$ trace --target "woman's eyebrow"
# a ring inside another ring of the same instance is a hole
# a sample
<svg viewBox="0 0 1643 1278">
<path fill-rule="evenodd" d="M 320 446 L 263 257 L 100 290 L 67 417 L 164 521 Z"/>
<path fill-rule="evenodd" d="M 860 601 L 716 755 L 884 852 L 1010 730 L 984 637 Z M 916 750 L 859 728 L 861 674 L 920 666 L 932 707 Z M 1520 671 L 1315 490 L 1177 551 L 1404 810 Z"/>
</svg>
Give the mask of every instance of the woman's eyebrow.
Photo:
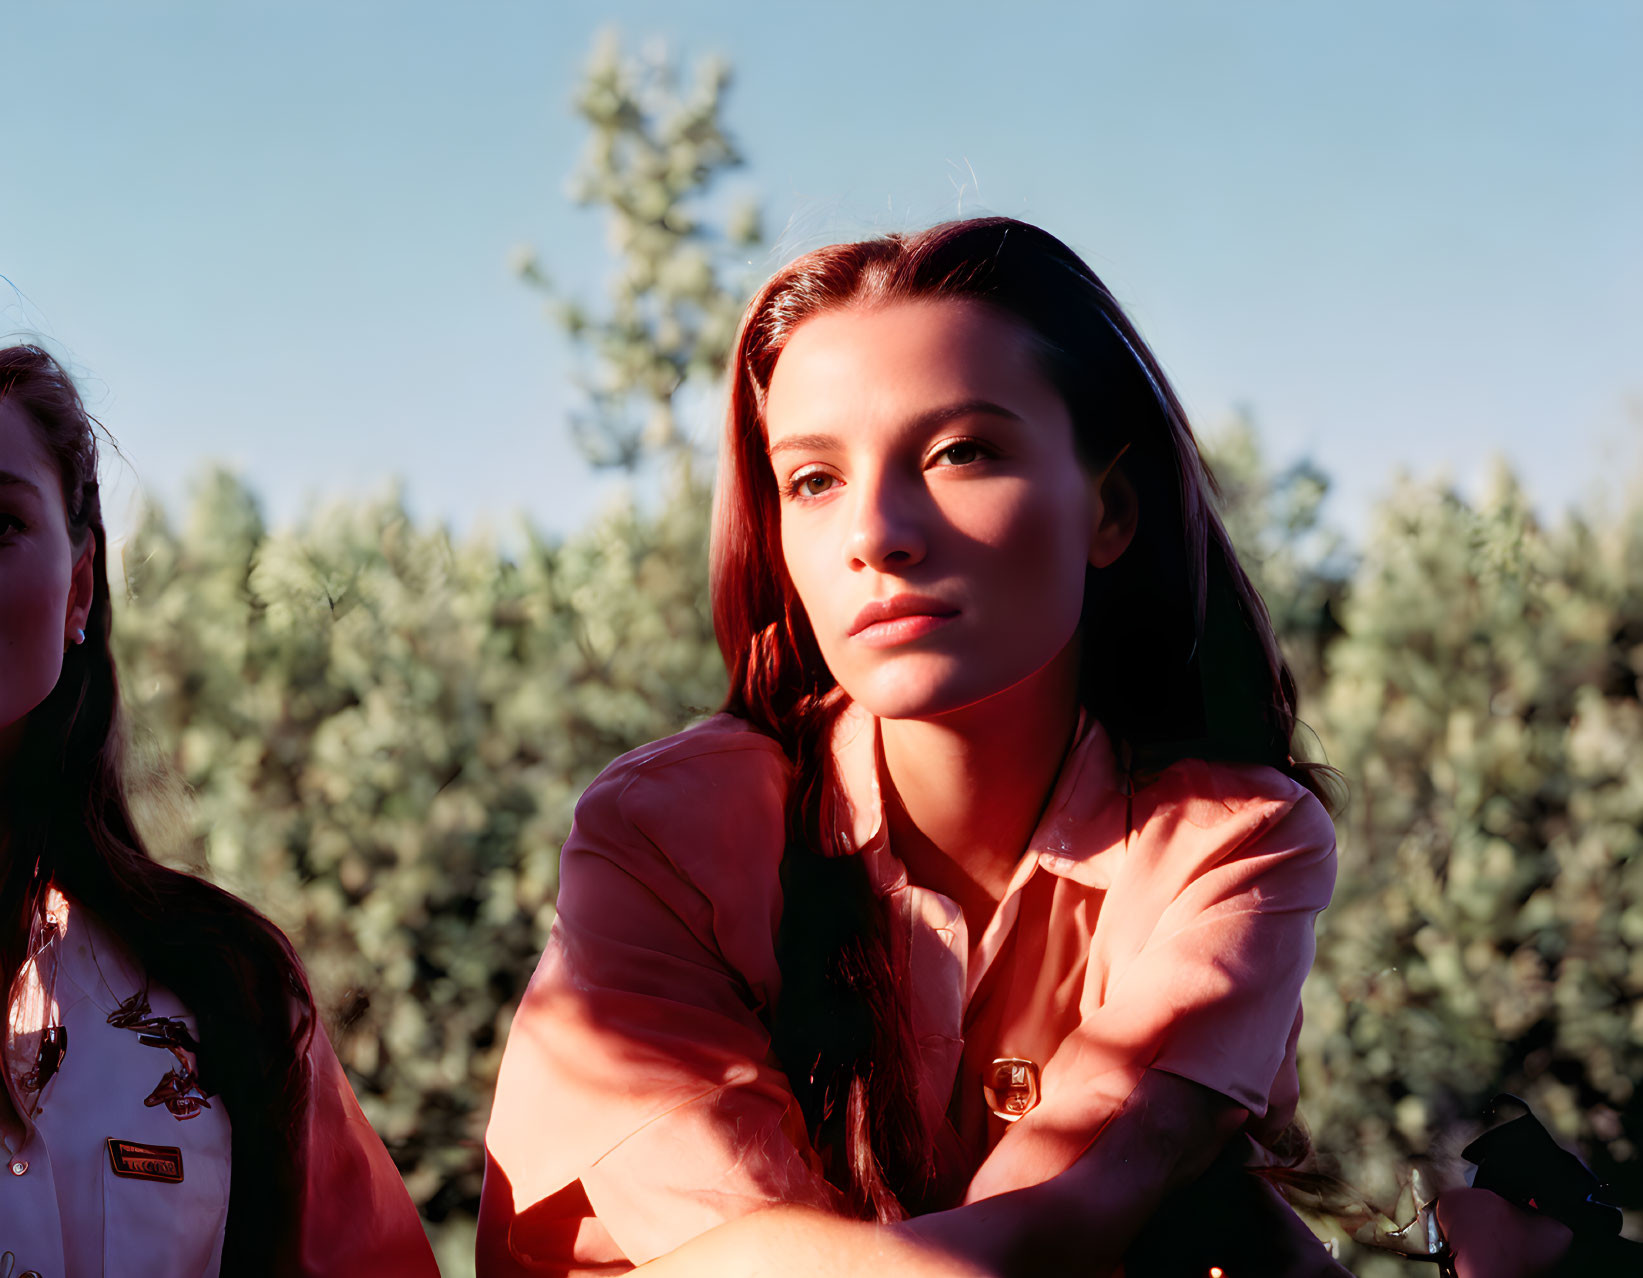
<svg viewBox="0 0 1643 1278">
<path fill-rule="evenodd" d="M 925 411 L 916 415 L 907 421 L 904 429 L 917 432 L 933 429 L 952 419 L 979 414 L 991 415 L 1018 422 L 1023 420 L 1018 414 L 990 400 L 977 398 Z M 837 437 L 823 434 L 807 434 L 783 438 L 770 445 L 766 455 L 773 456 L 780 451 L 830 451 L 842 447 Z"/>
<path fill-rule="evenodd" d="M 39 487 L 31 481 L 10 471 L 0 470 L 0 488 L 19 487 L 27 490 L 36 496 L 40 493 Z"/>
<path fill-rule="evenodd" d="M 767 456 L 773 456 L 780 451 L 794 451 L 817 452 L 836 450 L 840 445 L 837 437 L 821 434 L 802 435 L 786 437 L 775 442 L 767 448 Z"/>
</svg>

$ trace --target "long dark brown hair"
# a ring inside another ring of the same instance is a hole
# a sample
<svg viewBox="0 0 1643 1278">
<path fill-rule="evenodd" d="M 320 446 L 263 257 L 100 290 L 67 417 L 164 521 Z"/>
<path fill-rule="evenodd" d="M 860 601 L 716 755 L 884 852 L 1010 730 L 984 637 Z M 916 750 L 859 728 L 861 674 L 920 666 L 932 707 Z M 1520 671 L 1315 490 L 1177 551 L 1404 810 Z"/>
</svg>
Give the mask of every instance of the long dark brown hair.
<svg viewBox="0 0 1643 1278">
<path fill-rule="evenodd" d="M 725 707 L 780 742 L 793 765 L 783 866 L 784 907 L 777 944 L 784 986 L 771 1018 L 772 1045 L 795 1091 L 829 1175 L 863 1214 L 888 1221 L 923 1206 L 932 1171 L 932 1134 L 922 1129 L 914 1096 L 914 1048 L 889 949 L 887 919 L 858 856 L 839 855 L 821 818 L 831 724 L 840 700 L 785 567 L 780 544 L 778 490 L 766 451 L 765 398 L 776 362 L 798 325 L 825 310 L 927 299 L 962 299 L 987 305 L 1023 324 L 1034 340 L 1043 372 L 1069 407 L 1081 461 L 1093 474 L 1114 463 L 1136 492 L 1139 517 L 1134 540 L 1116 563 L 1087 573 L 1081 630 L 1081 700 L 1106 730 L 1132 782 L 1145 780 L 1181 757 L 1265 763 L 1329 799 L 1333 787 L 1328 773 L 1295 758 L 1296 690 L 1258 593 L 1241 567 L 1214 505 L 1215 487 L 1178 400 L 1156 359 L 1104 284 L 1072 250 L 1042 229 L 1007 218 L 982 218 L 813 251 L 780 270 L 748 304 L 729 371 L 729 402 L 716 496 L 712 553 L 712 615 L 731 683 Z"/>
<path fill-rule="evenodd" d="M 312 998 L 300 963 L 284 933 L 247 904 L 199 878 L 164 867 L 150 857 L 133 822 L 124 787 L 121 698 L 110 643 L 112 614 L 98 476 L 98 433 L 72 381 L 46 350 L 21 344 L 0 350 L 0 402 L 19 408 L 59 471 L 70 539 L 77 554 L 92 542 L 94 591 L 83 644 L 70 646 L 54 690 L 29 714 L 3 797 L 6 820 L 0 824 L 0 956 L 8 978 L 23 960 L 31 920 L 52 884 L 95 915 L 130 950 L 147 976 L 173 991 L 197 1017 L 201 1087 L 222 1100 L 232 1123 L 231 1195 L 222 1266 L 225 1274 L 279 1273 L 281 1232 L 297 1211 L 298 1120 L 306 1099 L 305 1057 L 313 1023 Z"/>
</svg>

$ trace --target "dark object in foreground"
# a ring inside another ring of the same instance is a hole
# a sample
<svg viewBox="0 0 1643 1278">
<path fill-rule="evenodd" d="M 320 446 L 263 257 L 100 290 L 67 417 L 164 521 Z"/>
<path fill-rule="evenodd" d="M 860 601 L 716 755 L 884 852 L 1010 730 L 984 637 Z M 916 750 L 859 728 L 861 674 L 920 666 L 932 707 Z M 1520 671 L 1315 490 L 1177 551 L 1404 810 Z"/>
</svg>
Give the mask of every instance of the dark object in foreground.
<svg viewBox="0 0 1643 1278">
<path fill-rule="evenodd" d="M 1549 1278 L 1634 1278 L 1643 1273 L 1643 1245 L 1619 1237 L 1623 1213 L 1597 1196 L 1605 1187 L 1579 1158 L 1559 1146 L 1520 1098 L 1502 1094 L 1490 1104 L 1493 1113 L 1516 1108 L 1522 1112 L 1481 1135 L 1463 1150 L 1463 1157 L 1477 1166 L 1472 1188 L 1488 1190 L 1523 1208 L 1558 1220 L 1572 1231 L 1575 1239 Z"/>
<path fill-rule="evenodd" d="M 1347 1273 L 1304 1228 L 1270 1184 L 1244 1167 L 1237 1141 L 1204 1177 L 1166 1200 L 1124 1259 L 1127 1278 L 1200 1278 L 1209 1273 L 1229 1278 L 1310 1278 Z M 1524 1210 L 1557 1220 L 1575 1235 L 1566 1252 L 1541 1278 L 1639 1278 L 1643 1273 L 1643 1245 L 1620 1237 L 1622 1213 L 1599 1196 L 1605 1187 L 1577 1156 L 1559 1146 L 1519 1098 L 1502 1094 L 1488 1107 L 1491 1116 L 1512 1115 L 1473 1141 L 1462 1153 L 1476 1168 L 1471 1188 L 1491 1192 Z M 1464 1263 L 1466 1238 L 1455 1237 L 1430 1254 L 1414 1254 L 1382 1245 L 1375 1249 L 1419 1263 L 1436 1264 L 1441 1278 L 1452 1278 L 1457 1252 Z"/>
</svg>

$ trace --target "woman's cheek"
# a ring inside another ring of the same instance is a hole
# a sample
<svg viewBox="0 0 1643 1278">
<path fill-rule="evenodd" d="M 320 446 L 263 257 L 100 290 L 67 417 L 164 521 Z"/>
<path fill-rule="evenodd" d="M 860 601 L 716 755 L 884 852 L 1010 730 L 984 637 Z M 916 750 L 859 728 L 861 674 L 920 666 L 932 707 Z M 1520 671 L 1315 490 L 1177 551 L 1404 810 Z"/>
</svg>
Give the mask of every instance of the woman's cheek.
<svg viewBox="0 0 1643 1278">
<path fill-rule="evenodd" d="M 1019 509 L 1008 530 L 999 539 L 999 551 L 994 557 L 1000 595 L 1011 599 L 1010 613 L 1019 618 L 1040 620 L 1059 630 L 1070 616 L 1074 625 L 1082 608 L 1085 572 L 1088 559 L 1088 535 L 1081 523 L 1048 506 L 1037 509 Z"/>
<path fill-rule="evenodd" d="M 828 573 L 828 566 L 842 563 L 842 552 L 826 543 L 823 529 L 813 525 L 797 528 L 784 521 L 782 529 L 783 555 L 789 578 L 817 638 L 823 642 L 838 623 L 831 611 L 843 609 L 849 583 L 847 572 Z"/>
<path fill-rule="evenodd" d="M 63 658 L 62 620 L 67 610 L 67 595 L 62 583 L 37 560 L 25 558 L 15 564 L 0 563 L 0 729 L 21 721 L 50 694 L 61 674 Z"/>
</svg>

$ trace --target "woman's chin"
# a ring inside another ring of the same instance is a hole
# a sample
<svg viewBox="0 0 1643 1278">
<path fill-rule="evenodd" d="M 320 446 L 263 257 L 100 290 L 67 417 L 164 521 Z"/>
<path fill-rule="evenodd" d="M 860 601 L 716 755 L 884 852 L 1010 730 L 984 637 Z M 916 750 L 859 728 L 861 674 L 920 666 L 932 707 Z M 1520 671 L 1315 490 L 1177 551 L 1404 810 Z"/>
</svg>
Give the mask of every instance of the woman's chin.
<svg viewBox="0 0 1643 1278">
<path fill-rule="evenodd" d="M 877 672 L 876 676 L 860 681 L 854 686 L 844 684 L 845 690 L 852 700 L 879 718 L 916 720 L 939 718 L 985 699 L 998 689 L 976 687 L 974 677 L 964 677 L 966 672 L 953 670 L 900 670 Z"/>
<path fill-rule="evenodd" d="M 976 707 L 997 697 L 1013 693 L 1063 698 L 1076 695 L 1076 663 L 1071 676 L 1058 669 L 1057 654 L 1045 659 L 1030 653 L 991 654 L 991 660 L 978 660 L 973 653 L 909 652 L 879 663 L 837 674 L 838 682 L 852 700 L 881 719 L 934 720 Z M 1058 655 L 1077 657 L 1069 639 Z"/>
</svg>

